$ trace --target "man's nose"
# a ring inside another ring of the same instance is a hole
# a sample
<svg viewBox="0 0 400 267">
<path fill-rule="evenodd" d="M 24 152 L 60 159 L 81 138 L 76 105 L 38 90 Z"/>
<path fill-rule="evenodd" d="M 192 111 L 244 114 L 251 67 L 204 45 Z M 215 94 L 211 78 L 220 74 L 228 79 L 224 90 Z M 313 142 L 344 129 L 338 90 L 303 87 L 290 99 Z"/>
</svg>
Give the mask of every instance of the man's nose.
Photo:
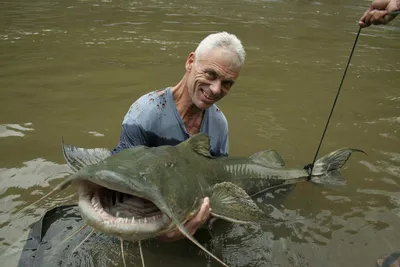
<svg viewBox="0 0 400 267">
<path fill-rule="evenodd" d="M 222 85 L 220 80 L 218 79 L 217 79 L 211 82 L 211 84 L 210 89 L 213 95 L 217 97 L 218 96 L 221 94 L 221 87 Z"/>
</svg>

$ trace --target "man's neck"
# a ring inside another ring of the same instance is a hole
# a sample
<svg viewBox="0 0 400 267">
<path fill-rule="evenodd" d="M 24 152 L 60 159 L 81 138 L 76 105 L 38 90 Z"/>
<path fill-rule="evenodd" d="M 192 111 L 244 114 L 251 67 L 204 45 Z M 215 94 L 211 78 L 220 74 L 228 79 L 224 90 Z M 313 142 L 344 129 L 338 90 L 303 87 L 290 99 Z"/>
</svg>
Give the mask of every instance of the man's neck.
<svg viewBox="0 0 400 267">
<path fill-rule="evenodd" d="M 171 92 L 173 96 L 178 112 L 189 134 L 197 134 L 200 130 L 202 120 L 204 111 L 200 109 L 192 103 L 185 80 L 185 75 L 182 80 L 178 84 L 171 88 Z"/>
</svg>

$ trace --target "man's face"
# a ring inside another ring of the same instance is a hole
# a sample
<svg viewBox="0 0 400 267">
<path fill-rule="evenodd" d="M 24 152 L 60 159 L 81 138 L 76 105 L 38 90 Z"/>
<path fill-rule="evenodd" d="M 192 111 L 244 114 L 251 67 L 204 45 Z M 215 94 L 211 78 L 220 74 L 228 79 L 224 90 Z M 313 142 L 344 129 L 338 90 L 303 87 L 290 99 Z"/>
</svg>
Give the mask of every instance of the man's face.
<svg viewBox="0 0 400 267">
<path fill-rule="evenodd" d="M 188 58 L 186 64 L 186 69 L 188 73 L 188 88 L 189 94 L 194 105 L 203 110 L 207 109 L 213 104 L 223 98 L 229 91 L 239 75 L 239 68 L 238 68 L 232 64 L 232 53 L 226 50 L 219 48 L 217 48 L 201 56 L 196 62 L 194 53 L 191 53 Z"/>
</svg>

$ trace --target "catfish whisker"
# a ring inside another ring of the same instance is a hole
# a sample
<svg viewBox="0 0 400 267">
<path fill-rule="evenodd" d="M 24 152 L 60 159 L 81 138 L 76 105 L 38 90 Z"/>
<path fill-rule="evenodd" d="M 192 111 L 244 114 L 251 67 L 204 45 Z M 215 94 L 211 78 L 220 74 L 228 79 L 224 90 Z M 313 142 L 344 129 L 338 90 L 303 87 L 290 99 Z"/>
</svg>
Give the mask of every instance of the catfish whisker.
<svg viewBox="0 0 400 267">
<path fill-rule="evenodd" d="M 36 201 L 26 206 L 20 208 L 13 212 L 15 214 L 21 213 L 23 210 L 27 210 L 38 204 L 40 204 L 47 198 L 55 193 L 57 193 L 62 190 L 69 186 L 71 181 L 69 180 L 71 179 L 66 179 L 66 180 L 59 184 L 53 189 L 48 193 Z M 72 173 L 66 172 L 60 172 L 62 173 L 66 173 L 70 174 Z M 50 177 L 53 175 L 49 176 Z M 58 172 L 57 174 L 59 174 Z M 39 206 L 40 208 L 40 205 Z"/>
<path fill-rule="evenodd" d="M 146 267 L 144 265 L 144 259 L 142 249 L 142 241 L 139 240 L 139 245 L 140 257 L 142 260 L 142 267 Z"/>
<path fill-rule="evenodd" d="M 62 244 L 68 240 L 73 237 L 88 226 L 88 224 L 85 224 L 82 226 L 72 234 L 66 238 L 62 241 L 59 243 Z"/>
<path fill-rule="evenodd" d="M 289 225 L 293 230 L 293 231 L 299 239 L 303 239 L 303 237 L 299 230 L 297 226 L 296 227 L 294 223 Z"/>
<path fill-rule="evenodd" d="M 40 203 L 47 198 L 55 193 L 57 193 L 68 187 L 70 185 L 71 181 L 70 179 L 66 179 L 66 180 L 59 184 L 57 186 L 44 196 L 42 197 L 38 200 L 32 203 L 18 211 L 18 212 L 24 209 L 27 209 Z"/>
<path fill-rule="evenodd" d="M 121 249 L 121 253 L 123 261 L 124 267 L 126 267 L 126 263 L 124 253 L 123 239 L 121 238 L 120 237 Z"/>
<path fill-rule="evenodd" d="M 77 244 L 79 245 L 70 253 L 74 253 L 87 239 L 95 232 L 95 229 L 92 229 L 92 230 L 84 240 L 79 243 L 81 244 Z"/>
<path fill-rule="evenodd" d="M 138 241 L 140 254 L 142 262 L 142 267 L 145 267 L 144 259 L 142 250 L 141 241 L 140 240 Z"/>
</svg>

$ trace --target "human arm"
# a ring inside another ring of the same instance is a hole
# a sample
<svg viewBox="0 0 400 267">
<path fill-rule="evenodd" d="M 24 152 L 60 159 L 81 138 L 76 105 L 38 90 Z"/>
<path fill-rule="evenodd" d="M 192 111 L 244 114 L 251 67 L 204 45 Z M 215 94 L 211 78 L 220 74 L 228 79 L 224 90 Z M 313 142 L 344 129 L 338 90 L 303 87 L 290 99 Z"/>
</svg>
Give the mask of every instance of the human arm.
<svg viewBox="0 0 400 267">
<path fill-rule="evenodd" d="M 134 147 L 140 145 L 148 146 L 148 138 L 146 134 L 146 132 L 140 124 L 136 123 L 124 123 L 122 126 L 120 137 L 117 147 L 111 152 L 114 154 L 118 153 L 121 151 L 128 148 Z"/>
<path fill-rule="evenodd" d="M 362 17 L 360 18 L 359 23 L 360 27 L 367 27 L 372 24 L 376 25 L 381 24 L 387 24 L 397 16 L 387 14 L 394 11 L 400 11 L 400 0 L 374 0 L 370 6 L 366 11 Z"/>
<path fill-rule="evenodd" d="M 149 96 L 145 95 L 135 101 L 130 107 L 128 111 L 125 115 L 122 124 L 120 138 L 117 147 L 111 152 L 114 154 L 118 153 L 123 150 L 129 148 L 141 145 L 146 146 L 150 146 L 150 139 L 149 134 L 154 133 L 153 126 L 154 122 L 156 113 L 153 111 L 155 110 L 154 106 L 148 104 L 146 100 Z"/>
<path fill-rule="evenodd" d="M 210 215 L 209 198 L 208 197 L 204 198 L 203 203 L 198 213 L 191 219 L 184 224 L 185 227 L 191 235 L 194 235 L 197 230 L 207 221 Z M 179 229 L 175 230 L 167 233 L 161 236 L 157 237 L 158 240 L 165 242 L 171 242 L 179 240 L 184 238 L 185 236 L 181 233 Z"/>
</svg>

